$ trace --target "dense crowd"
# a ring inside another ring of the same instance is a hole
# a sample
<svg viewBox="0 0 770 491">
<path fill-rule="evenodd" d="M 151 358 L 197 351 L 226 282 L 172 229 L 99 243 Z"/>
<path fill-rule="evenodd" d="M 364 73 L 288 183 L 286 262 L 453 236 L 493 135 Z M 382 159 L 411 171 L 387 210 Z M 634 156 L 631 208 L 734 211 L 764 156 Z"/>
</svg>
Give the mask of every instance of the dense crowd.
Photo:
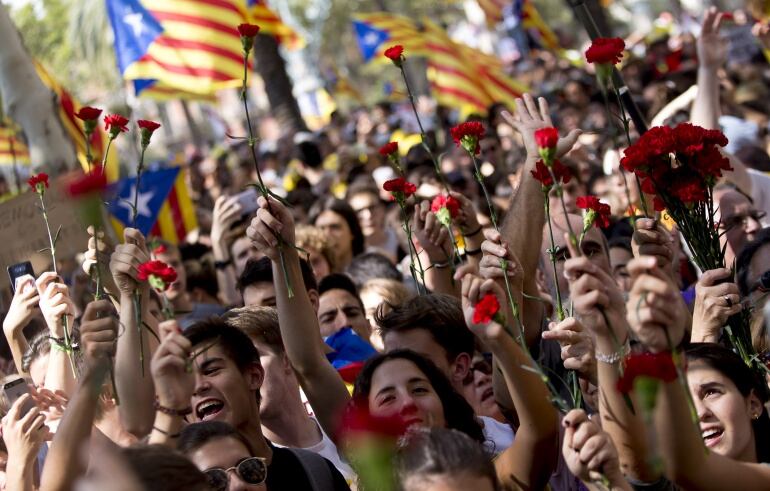
<svg viewBox="0 0 770 491">
<path fill-rule="evenodd" d="M 679 226 L 647 197 L 620 163 L 627 145 L 618 105 L 605 97 L 590 65 L 580 68 L 546 51 L 534 52 L 516 74 L 539 96 L 524 94 L 514 109 L 494 104 L 486 117 L 469 117 L 483 126 L 476 157 L 450 129 L 460 122 L 452 111 L 421 99 L 417 107 L 426 132 L 422 144 L 410 106 L 392 102 L 333 115 L 331 123 L 318 132 L 292 134 L 259 143 L 260 176 L 274 193 L 269 198 L 243 189 L 258 178 L 245 143 L 193 157 L 187 167 L 201 230 L 177 246 L 128 227 L 115 245 L 103 231 L 94 232 L 79 258 L 60 257 L 56 268 L 19 281 L 2 325 L 11 356 L 4 364 L 6 395 L 21 375 L 25 392 L 2 406 L 2 490 L 30 490 L 493 490 L 512 489 L 759 490 L 770 489 L 769 340 L 764 311 L 770 284 L 770 176 L 768 94 L 770 28 L 711 10 L 693 34 L 672 23 L 668 32 L 630 47 L 621 71 L 641 115 L 654 125 L 692 124 L 723 131 L 729 142 L 722 151 L 731 164 L 713 188 L 714 218 L 726 267 L 701 271 Z M 752 359 L 734 349 L 730 319 L 742 314 L 748 321 Z M 539 175 L 540 159 L 557 157 L 567 176 L 561 186 L 544 186 L 553 174 Z M 606 227 L 584 226 L 587 203 L 607 203 Z M 553 155 L 544 155 L 541 130 L 556 126 L 562 136 L 552 142 Z M 95 300 L 90 273 L 97 265 L 105 295 Z M 149 261 L 161 261 L 175 270 L 146 270 Z M 399 176 L 415 187 L 393 189 Z"/>
</svg>

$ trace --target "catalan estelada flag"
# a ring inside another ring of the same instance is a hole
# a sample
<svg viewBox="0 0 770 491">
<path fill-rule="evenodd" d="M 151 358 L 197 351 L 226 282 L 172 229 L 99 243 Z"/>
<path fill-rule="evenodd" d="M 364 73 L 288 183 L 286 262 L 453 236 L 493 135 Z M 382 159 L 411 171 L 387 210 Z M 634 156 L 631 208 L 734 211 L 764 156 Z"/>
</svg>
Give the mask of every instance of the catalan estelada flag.
<svg viewBox="0 0 770 491">
<path fill-rule="evenodd" d="M 42 82 L 56 95 L 59 106 L 59 117 L 75 148 L 77 157 L 83 168 L 87 170 L 86 147 L 86 141 L 82 122 L 75 115 L 82 107 L 63 86 L 56 81 L 39 62 L 35 61 L 35 68 Z M 94 131 L 90 142 L 92 155 L 95 162 L 101 162 L 108 142 L 108 135 L 104 130 L 104 126 L 100 123 Z M 105 172 L 109 182 L 115 181 L 119 176 L 119 164 L 117 151 L 111 151 L 105 166 Z"/>
<path fill-rule="evenodd" d="M 136 227 L 146 236 L 156 236 L 174 244 L 182 242 L 189 233 L 198 227 L 193 204 L 190 198 L 185 179 L 185 172 L 180 166 L 156 171 L 149 171 L 142 174 L 139 191 L 136 187 L 136 177 L 125 178 L 112 184 L 108 189 L 108 209 L 112 217 L 113 226 L 117 235 L 122 238 L 124 228 L 132 225 L 133 210 L 132 206 L 137 192 L 137 214 Z"/>
<path fill-rule="evenodd" d="M 557 51 L 561 49 L 558 38 L 548 25 L 543 20 L 532 0 L 516 0 L 512 2 L 511 0 L 477 0 L 478 4 L 484 12 L 489 25 L 493 26 L 503 21 L 503 12 L 505 8 L 510 6 L 513 10 L 513 13 L 519 17 L 523 27 L 530 32 L 541 45 L 544 48 Z"/>
<path fill-rule="evenodd" d="M 247 21 L 246 5 L 243 0 L 106 0 L 108 13 L 114 34 L 116 58 L 121 72 L 125 80 L 156 80 L 188 92 L 203 94 L 209 94 L 222 88 L 237 86 L 241 82 L 243 74 L 242 47 L 236 26 Z"/>
<path fill-rule="evenodd" d="M 391 63 L 380 54 L 391 45 L 400 44 L 404 46 L 406 56 L 425 56 L 428 66 L 428 75 L 433 95 L 441 104 L 460 110 L 463 117 L 473 113 L 485 115 L 491 103 L 500 102 L 514 108 L 516 99 L 528 88 L 507 75 L 499 59 L 451 39 L 444 29 L 427 18 L 419 22 L 387 13 L 357 14 L 354 25 L 362 55 L 366 61 L 377 56 L 380 61 Z"/>
<path fill-rule="evenodd" d="M 274 36 L 280 44 L 291 50 L 304 48 L 305 44 L 305 40 L 293 29 L 282 21 L 279 15 L 270 8 L 265 0 L 246 0 L 251 23 L 259 25 L 262 33 Z"/>
<path fill-rule="evenodd" d="M 30 165 L 30 156 L 28 147 L 24 143 L 18 136 L 17 132 L 12 123 L 4 123 L 0 122 L 0 165 Z"/>
</svg>

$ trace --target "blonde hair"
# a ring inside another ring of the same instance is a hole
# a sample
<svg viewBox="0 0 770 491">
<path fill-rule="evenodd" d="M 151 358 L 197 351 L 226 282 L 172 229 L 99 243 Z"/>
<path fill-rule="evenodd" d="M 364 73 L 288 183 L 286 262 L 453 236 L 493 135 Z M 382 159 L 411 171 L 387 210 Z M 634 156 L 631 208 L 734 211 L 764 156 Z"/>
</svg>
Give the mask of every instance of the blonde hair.
<svg viewBox="0 0 770 491">
<path fill-rule="evenodd" d="M 297 225 L 295 232 L 295 242 L 298 247 L 304 249 L 313 249 L 319 252 L 327 261 L 332 271 L 336 271 L 336 257 L 334 252 L 331 247 L 326 235 L 317 227 L 309 225 Z"/>
<path fill-rule="evenodd" d="M 370 293 L 374 293 L 382 297 L 390 307 L 399 305 L 413 296 L 409 290 L 402 282 L 390 279 L 380 278 L 374 278 L 366 281 L 360 289 L 360 294 Z"/>
</svg>

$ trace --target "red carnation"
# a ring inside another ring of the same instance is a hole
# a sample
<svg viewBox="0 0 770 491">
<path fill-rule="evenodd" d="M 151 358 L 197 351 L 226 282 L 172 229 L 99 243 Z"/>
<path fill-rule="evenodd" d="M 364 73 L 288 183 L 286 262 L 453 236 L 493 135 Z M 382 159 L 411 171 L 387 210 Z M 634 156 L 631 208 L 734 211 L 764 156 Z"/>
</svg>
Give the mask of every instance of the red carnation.
<svg viewBox="0 0 770 491">
<path fill-rule="evenodd" d="M 485 129 L 482 123 L 477 121 L 468 121 L 451 128 L 450 132 L 453 139 L 456 144 L 463 147 L 467 151 L 477 156 L 480 152 L 480 148 L 479 141 L 484 137 Z"/>
<path fill-rule="evenodd" d="M 586 59 L 588 63 L 605 64 L 614 65 L 620 62 L 625 45 L 623 39 L 619 38 L 595 38 L 585 53 Z"/>
<path fill-rule="evenodd" d="M 152 251 L 154 255 L 159 255 L 164 253 L 167 252 L 167 247 L 163 244 L 161 244 L 156 247 Z"/>
<path fill-rule="evenodd" d="M 380 155 L 384 157 L 388 157 L 398 152 L 398 142 L 389 142 L 381 147 L 379 150 Z"/>
<path fill-rule="evenodd" d="M 243 37 L 253 38 L 258 35 L 261 28 L 257 25 L 246 23 L 241 23 L 237 28 L 240 36 Z"/>
<path fill-rule="evenodd" d="M 555 176 L 560 183 L 568 183 L 571 178 L 571 171 L 558 160 L 554 160 L 550 170 L 548 166 L 540 159 L 536 164 L 535 169 L 530 172 L 534 178 L 540 182 L 543 188 L 549 188 L 554 185 L 553 177 Z"/>
<path fill-rule="evenodd" d="M 102 192 L 107 186 L 107 178 L 101 165 L 97 165 L 93 167 L 92 171 L 73 181 L 69 185 L 67 189 L 69 195 L 73 197 Z"/>
<path fill-rule="evenodd" d="M 472 319 L 474 324 L 487 324 L 497 319 L 500 308 L 500 305 L 496 295 L 492 293 L 488 293 L 483 297 L 481 298 L 474 308 L 473 317 Z"/>
<path fill-rule="evenodd" d="M 545 127 L 547 128 L 542 128 L 535 131 L 534 136 L 537 144 L 539 148 L 555 148 L 557 144 L 559 136 L 557 128 L 551 127 Z"/>
<path fill-rule="evenodd" d="M 670 352 L 662 352 L 657 354 L 648 353 L 634 354 L 626 358 L 625 365 L 622 377 L 618 380 L 617 389 L 622 393 L 626 394 L 634 390 L 634 384 L 637 379 L 643 377 L 668 383 L 676 380 L 677 374 L 675 366 Z"/>
<path fill-rule="evenodd" d="M 396 66 L 401 67 L 403 60 L 403 55 L 404 49 L 402 45 L 395 45 L 390 47 L 384 51 L 384 56 L 388 58 L 393 61 Z"/>
<path fill-rule="evenodd" d="M 676 179 L 669 190 L 670 193 L 686 204 L 703 201 L 707 201 L 707 192 L 705 184 L 698 176 L 691 176 L 686 178 Z"/>
<path fill-rule="evenodd" d="M 141 143 L 143 147 L 146 147 L 149 143 L 152 135 L 161 125 L 157 122 L 146 120 L 138 120 L 137 124 L 141 130 Z"/>
<path fill-rule="evenodd" d="M 75 115 L 76 117 L 86 122 L 96 120 L 98 119 L 103 110 L 88 106 L 83 106 Z"/>
<path fill-rule="evenodd" d="M 32 190 L 39 194 L 43 194 L 45 189 L 49 187 L 48 179 L 49 177 L 46 173 L 42 172 L 31 176 L 27 181 Z"/>
<path fill-rule="evenodd" d="M 114 139 L 121 132 L 127 132 L 128 130 L 127 126 L 129 120 L 123 116 L 118 114 L 111 114 L 104 117 L 105 129 L 110 133 L 110 137 Z"/>
<path fill-rule="evenodd" d="M 352 438 L 363 435 L 376 436 L 397 439 L 404 435 L 408 428 L 405 426 L 403 418 L 398 414 L 388 417 L 375 416 L 370 413 L 367 402 L 353 399 L 348 405 L 343 414 L 340 429 L 339 439 L 349 443 Z"/>
<path fill-rule="evenodd" d="M 148 281 L 153 288 L 158 291 L 165 291 L 177 278 L 177 274 L 174 268 L 161 261 L 155 260 L 151 260 L 139 265 L 137 278 L 141 281 Z"/>
<path fill-rule="evenodd" d="M 436 216 L 439 222 L 443 225 L 447 227 L 451 225 L 451 220 L 457 217 L 461 207 L 460 202 L 452 196 L 438 195 L 433 200 L 431 204 L 431 210 Z"/>
<path fill-rule="evenodd" d="M 595 196 L 581 196 L 576 199 L 576 204 L 578 208 L 588 210 L 588 212 L 584 218 L 584 230 L 587 230 L 591 225 L 595 225 L 600 228 L 607 228 L 610 224 L 611 209 L 609 205 L 603 203 Z"/>
<path fill-rule="evenodd" d="M 416 188 L 415 184 L 408 182 L 404 177 L 398 177 L 398 178 L 386 181 L 383 186 L 384 190 L 391 192 L 395 199 L 403 199 L 407 198 L 415 193 L 417 188 Z"/>
</svg>

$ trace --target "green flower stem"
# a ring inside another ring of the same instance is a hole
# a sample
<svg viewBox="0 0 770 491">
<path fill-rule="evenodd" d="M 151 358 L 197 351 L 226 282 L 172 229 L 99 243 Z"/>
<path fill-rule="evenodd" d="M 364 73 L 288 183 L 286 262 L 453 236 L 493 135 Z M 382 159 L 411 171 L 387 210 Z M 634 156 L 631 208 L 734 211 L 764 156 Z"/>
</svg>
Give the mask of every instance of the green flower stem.
<svg viewBox="0 0 770 491">
<path fill-rule="evenodd" d="M 86 157 L 89 174 L 91 172 L 92 168 L 93 157 L 91 148 L 90 141 L 92 135 L 92 131 L 85 131 L 85 135 Z"/>
<path fill-rule="evenodd" d="M 47 209 L 43 195 L 40 191 L 38 195 L 40 201 L 42 214 L 46 228 L 49 241 L 49 248 L 51 255 L 53 266 L 53 272 L 58 276 L 58 271 L 56 261 L 56 241 L 52 235 Z M 67 352 L 73 374 L 76 379 L 77 379 L 78 372 L 69 331 L 69 323 L 66 313 L 61 316 L 63 328 L 65 351 Z"/>
<path fill-rule="evenodd" d="M 251 47 L 245 48 L 243 54 L 243 80 L 242 84 L 241 95 L 246 117 L 248 133 L 247 141 L 254 164 L 258 181 L 258 188 L 262 196 L 267 200 L 268 210 L 272 212 L 269 200 L 269 193 L 263 181 L 259 167 L 255 146 L 256 140 L 254 134 L 248 106 L 248 94 L 247 90 L 248 72 L 248 57 Z M 293 298 L 294 294 L 285 260 L 283 249 L 285 242 L 282 236 L 274 231 L 277 240 L 281 267 L 288 293 L 288 298 Z"/>
<path fill-rule="evenodd" d="M 403 225 L 403 229 L 406 234 L 410 257 L 410 272 L 415 282 L 418 293 L 423 294 L 427 293 L 427 289 L 424 278 L 425 271 L 422 266 L 419 254 L 414 246 L 411 228 L 409 225 L 408 216 L 405 205 L 405 200 L 399 197 L 397 200 L 402 215 Z M 416 278 L 419 271 L 420 281 Z M 414 268 L 416 263 L 418 269 Z"/>
<path fill-rule="evenodd" d="M 134 202 L 132 208 L 132 227 L 136 228 L 137 224 L 136 224 L 138 216 L 138 198 L 140 191 L 141 178 L 144 168 L 144 158 L 147 145 L 143 144 L 142 143 L 139 164 L 137 170 L 136 184 L 134 198 Z"/>
<path fill-rule="evenodd" d="M 544 191 L 544 202 L 545 212 L 551 246 L 548 252 L 552 264 L 553 278 L 555 289 L 556 299 L 556 307 L 557 317 L 559 321 L 563 321 L 565 317 L 559 285 L 559 281 L 556 268 L 556 254 L 557 252 L 550 214 L 550 206 L 549 191 Z"/>
<path fill-rule="evenodd" d="M 620 119 L 622 123 L 628 147 L 632 145 L 630 134 L 629 120 L 626 114 L 624 105 L 621 100 L 619 91 L 613 82 L 612 89 L 613 87 L 613 92 L 616 97 L 621 113 Z M 640 197 L 640 201 L 642 206 L 642 210 L 646 218 L 650 217 L 646 204 L 646 202 L 639 178 L 635 173 L 634 175 Z M 625 175 L 622 166 L 620 166 L 621 172 L 623 172 L 624 183 L 625 181 Z"/>
<path fill-rule="evenodd" d="M 112 143 L 115 138 L 112 134 L 108 140 L 108 142 L 102 161 L 102 168 L 104 169 L 106 165 L 107 159 Z"/>
<path fill-rule="evenodd" d="M 525 328 L 521 319 L 520 310 L 514 299 L 507 270 L 508 262 L 505 258 L 500 260 L 506 294 L 511 310 L 520 332 L 519 342 L 525 352 L 529 353 L 529 348 L 526 343 Z M 463 147 L 470 156 L 474 166 L 474 176 L 478 183 L 482 189 L 490 214 L 490 219 L 495 230 L 499 235 L 500 231 L 498 224 L 496 212 L 485 184 L 474 152 L 463 146 Z M 516 339 L 512 332 L 508 329 L 509 334 Z"/>
</svg>

